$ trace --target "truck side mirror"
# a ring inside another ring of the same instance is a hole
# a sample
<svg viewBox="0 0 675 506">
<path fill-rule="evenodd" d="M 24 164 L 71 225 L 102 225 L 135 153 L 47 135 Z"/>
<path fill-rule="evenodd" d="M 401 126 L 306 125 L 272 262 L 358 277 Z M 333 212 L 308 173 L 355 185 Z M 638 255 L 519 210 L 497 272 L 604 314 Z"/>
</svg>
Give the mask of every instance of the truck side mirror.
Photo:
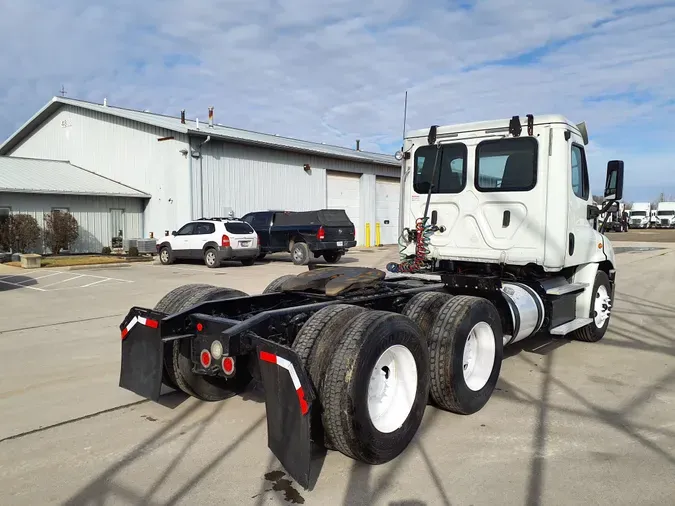
<svg viewBox="0 0 675 506">
<path fill-rule="evenodd" d="M 608 200 L 617 201 L 622 199 L 624 164 L 623 160 L 613 160 L 608 162 L 607 167 L 606 181 L 604 195 L 605 199 Z"/>
<path fill-rule="evenodd" d="M 176 236 L 177 234 L 177 233 L 175 230 L 171 232 L 171 234 L 172 236 Z"/>
</svg>

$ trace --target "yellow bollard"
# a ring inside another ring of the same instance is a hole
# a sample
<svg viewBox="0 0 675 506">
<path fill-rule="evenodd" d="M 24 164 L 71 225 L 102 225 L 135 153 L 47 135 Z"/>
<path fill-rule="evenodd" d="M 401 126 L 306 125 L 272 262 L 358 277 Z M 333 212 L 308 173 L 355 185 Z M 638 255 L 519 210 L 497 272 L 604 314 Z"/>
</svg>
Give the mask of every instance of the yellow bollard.
<svg viewBox="0 0 675 506">
<path fill-rule="evenodd" d="M 375 246 L 379 247 L 382 246 L 381 241 L 381 226 L 379 222 L 376 222 L 375 231 Z"/>
<path fill-rule="evenodd" d="M 370 249 L 371 245 L 371 238 L 370 223 L 365 223 L 365 247 Z"/>
</svg>

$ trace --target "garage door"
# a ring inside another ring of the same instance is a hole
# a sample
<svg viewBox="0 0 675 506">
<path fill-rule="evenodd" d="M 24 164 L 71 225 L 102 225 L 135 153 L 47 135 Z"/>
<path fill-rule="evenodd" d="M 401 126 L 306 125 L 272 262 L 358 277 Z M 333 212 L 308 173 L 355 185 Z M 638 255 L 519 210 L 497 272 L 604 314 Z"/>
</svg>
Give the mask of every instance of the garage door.
<svg viewBox="0 0 675 506">
<path fill-rule="evenodd" d="M 330 209 L 344 209 L 350 219 L 355 224 L 357 244 L 363 244 L 360 228 L 360 174 L 337 172 L 329 171 L 327 174 L 327 207 Z"/>
<path fill-rule="evenodd" d="M 376 182 L 376 222 L 380 224 L 380 239 L 382 244 L 396 244 L 398 240 L 399 202 L 400 196 L 400 183 L 398 178 L 377 177 Z"/>
</svg>

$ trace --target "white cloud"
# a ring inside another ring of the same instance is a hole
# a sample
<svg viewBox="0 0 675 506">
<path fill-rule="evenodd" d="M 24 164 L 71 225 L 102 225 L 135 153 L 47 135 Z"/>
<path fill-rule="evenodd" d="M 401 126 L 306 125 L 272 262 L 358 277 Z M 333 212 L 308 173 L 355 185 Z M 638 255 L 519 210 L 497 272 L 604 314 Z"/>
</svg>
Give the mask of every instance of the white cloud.
<svg viewBox="0 0 675 506">
<path fill-rule="evenodd" d="M 363 149 L 377 150 L 400 141 L 404 90 L 409 90 L 409 128 L 531 113 L 561 112 L 576 121 L 586 121 L 592 138 L 613 154 L 637 161 L 644 159 L 633 131 L 650 131 L 662 143 L 649 147 L 650 167 L 634 168 L 652 184 L 670 171 L 674 151 L 668 146 L 675 124 L 671 76 L 675 74 L 675 6 L 633 7 L 632 2 L 607 0 L 571 0 L 530 5 L 514 0 L 477 1 L 473 8 L 448 8 L 445 1 L 382 0 L 317 2 L 308 0 L 224 0 L 205 3 L 174 0 L 140 2 L 125 0 L 95 6 L 83 0 L 63 0 L 56 10 L 50 1 L 4 2 L 0 28 L 3 57 L 0 61 L 0 136 L 8 136 L 65 84 L 70 96 L 118 105 L 177 115 L 185 107 L 189 116 L 206 118 L 208 105 L 216 106 L 216 121 L 232 126 L 350 146 L 359 138 Z M 639 93 L 650 100 L 634 102 L 626 93 Z M 537 57 L 532 61 L 517 57 L 525 52 Z M 510 65 L 487 64 L 512 59 Z M 608 99 L 588 103 L 587 97 Z M 165 66 L 165 61 L 177 61 L 176 66 Z"/>
</svg>

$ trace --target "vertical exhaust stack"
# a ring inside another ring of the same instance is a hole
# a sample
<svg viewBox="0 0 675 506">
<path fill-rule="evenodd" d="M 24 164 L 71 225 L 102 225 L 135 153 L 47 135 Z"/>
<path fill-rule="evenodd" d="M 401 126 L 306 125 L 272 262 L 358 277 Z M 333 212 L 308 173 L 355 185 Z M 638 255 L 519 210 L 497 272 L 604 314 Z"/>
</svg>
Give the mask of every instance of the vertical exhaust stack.
<svg viewBox="0 0 675 506">
<path fill-rule="evenodd" d="M 214 107 L 212 106 L 208 108 L 208 121 L 209 127 L 213 128 L 214 111 Z"/>
<path fill-rule="evenodd" d="M 360 141 L 358 138 L 356 141 L 356 150 L 359 151 L 360 151 Z"/>
<path fill-rule="evenodd" d="M 185 109 L 181 110 L 181 124 L 185 124 L 185 110 L 183 110 Z"/>
</svg>

